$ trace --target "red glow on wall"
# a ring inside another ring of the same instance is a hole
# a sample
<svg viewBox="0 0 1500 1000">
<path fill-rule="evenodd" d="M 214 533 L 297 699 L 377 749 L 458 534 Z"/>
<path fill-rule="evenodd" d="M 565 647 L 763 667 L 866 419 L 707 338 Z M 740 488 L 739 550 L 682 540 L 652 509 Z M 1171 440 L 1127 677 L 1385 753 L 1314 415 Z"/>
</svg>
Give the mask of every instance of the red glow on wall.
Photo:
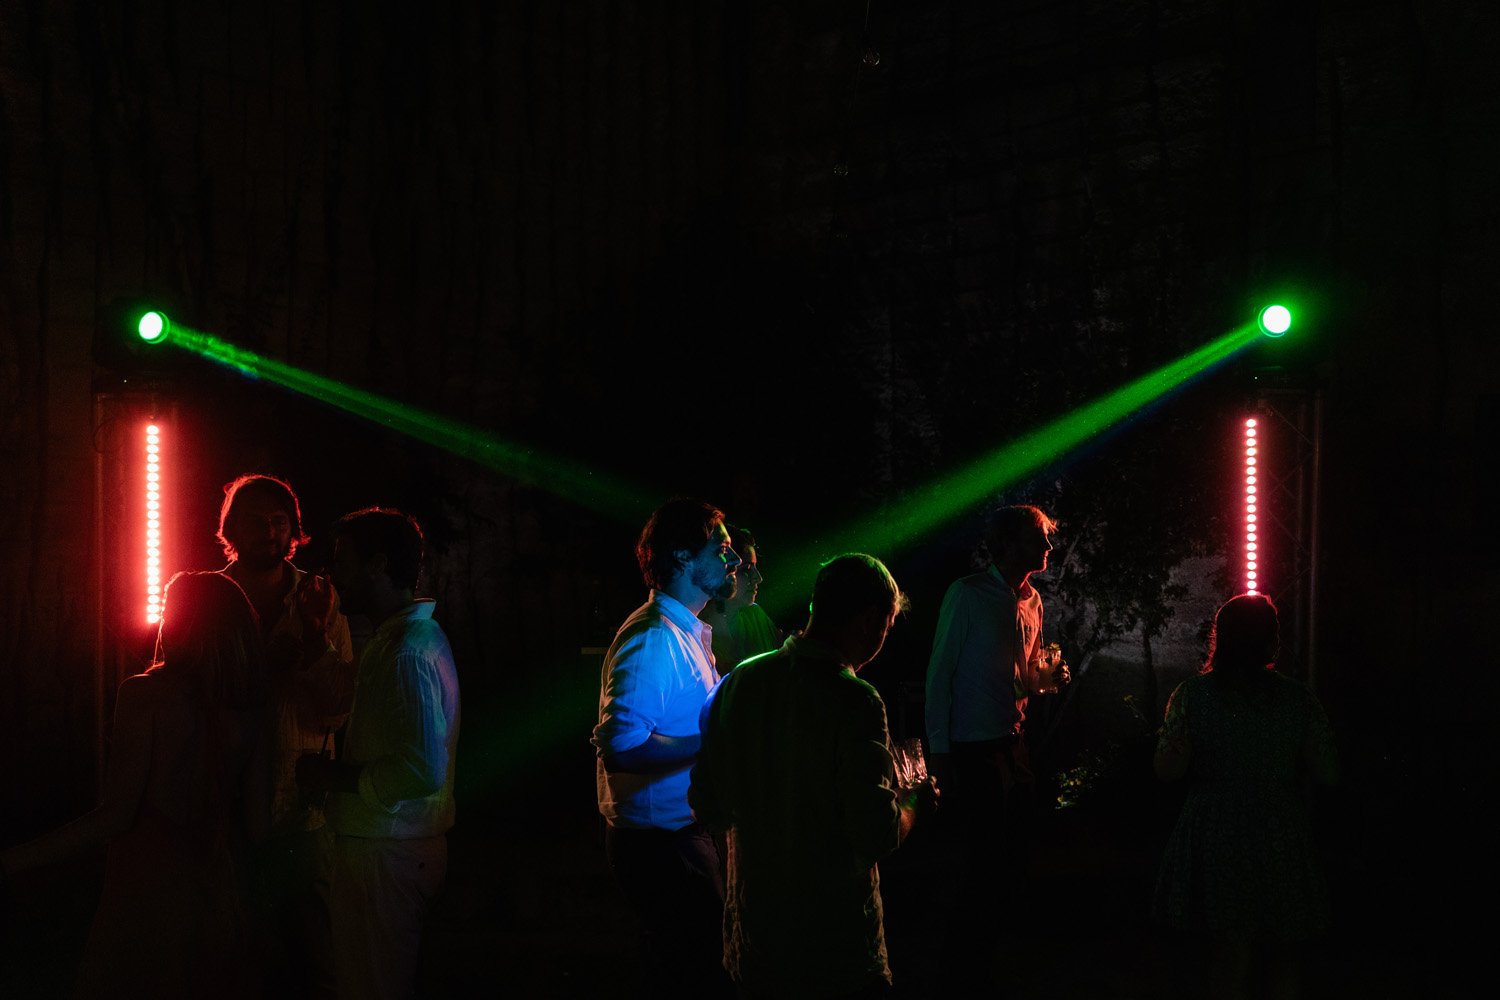
<svg viewBox="0 0 1500 1000">
<path fill-rule="evenodd" d="M 145 561 L 146 619 L 148 624 L 155 625 L 160 621 L 162 610 L 162 440 L 160 427 L 153 423 L 146 426 L 144 435 L 145 549 Z"/>
<path fill-rule="evenodd" d="M 1247 418 L 1244 422 L 1244 483 L 1243 490 L 1245 518 L 1244 550 L 1245 554 L 1244 591 L 1248 593 L 1260 592 L 1258 566 L 1259 550 L 1257 528 L 1258 461 L 1259 443 L 1256 418 Z"/>
</svg>

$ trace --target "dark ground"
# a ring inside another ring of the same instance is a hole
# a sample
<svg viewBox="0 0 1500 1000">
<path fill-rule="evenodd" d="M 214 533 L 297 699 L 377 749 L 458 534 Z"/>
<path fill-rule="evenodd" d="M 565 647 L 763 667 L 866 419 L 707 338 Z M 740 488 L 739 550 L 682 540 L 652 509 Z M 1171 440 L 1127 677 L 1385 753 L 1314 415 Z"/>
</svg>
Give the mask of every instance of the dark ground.
<svg viewBox="0 0 1500 1000">
<path fill-rule="evenodd" d="M 424 997 L 561 998 L 634 995 L 619 987 L 636 976 L 635 927 L 607 872 L 587 783 L 575 783 L 576 774 L 546 790 L 515 793 L 499 818 L 470 814 L 453 831 L 449 883 L 432 917 L 422 975 Z M 1188 997 L 1196 966 L 1192 947 L 1164 936 L 1148 919 L 1150 889 L 1170 802 L 1146 787 L 1126 809 L 1102 796 L 1094 803 L 1049 814 L 1033 861 L 1032 887 L 1014 900 L 995 901 L 1016 911 L 1013 932 L 995 947 L 996 960 L 1009 967 L 1010 997 L 1026 1000 Z M 1457 998 L 1489 994 L 1463 985 L 1460 974 L 1414 940 L 1419 929 L 1444 924 L 1404 905 L 1401 885 L 1388 875 L 1374 880 L 1331 859 L 1337 926 L 1309 952 L 1306 998 Z M 11 998 L 66 996 L 98 890 L 101 864 L 95 859 L 27 879 L 15 888 L 9 928 L 1 951 L 0 996 Z M 930 916 L 939 860 L 918 834 L 882 868 L 889 949 L 901 996 L 925 996 L 919 987 L 935 959 Z"/>
</svg>

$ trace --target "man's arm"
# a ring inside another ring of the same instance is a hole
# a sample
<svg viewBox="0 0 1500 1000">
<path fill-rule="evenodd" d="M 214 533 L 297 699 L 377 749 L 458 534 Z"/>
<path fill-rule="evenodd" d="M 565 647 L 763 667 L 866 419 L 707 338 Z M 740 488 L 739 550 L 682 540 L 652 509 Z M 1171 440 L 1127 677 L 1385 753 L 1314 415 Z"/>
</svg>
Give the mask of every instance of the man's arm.
<svg viewBox="0 0 1500 1000">
<path fill-rule="evenodd" d="M 134 824 L 145 789 L 150 762 L 155 693 L 152 689 L 155 679 L 139 675 L 125 679 L 119 688 L 111 734 L 111 754 L 99 805 L 79 818 L 32 841 L 12 848 L 0 854 L 0 865 L 11 875 L 66 860 L 84 850 L 101 845 L 129 829 Z"/>
<path fill-rule="evenodd" d="M 1311 703 L 1311 716 L 1309 722 L 1309 729 L 1304 741 L 1303 756 L 1308 775 L 1317 784 L 1331 787 L 1338 783 L 1340 776 L 1340 765 L 1332 730 L 1324 710 L 1314 695 L 1309 691 L 1307 696 Z"/>
<path fill-rule="evenodd" d="M 671 734 L 657 730 L 667 709 L 667 684 L 676 650 L 664 629 L 646 628 L 624 639 L 613 649 L 605 672 L 600 718 L 593 737 L 606 771 L 652 774 L 667 773 L 689 766 L 700 748 L 701 738 L 698 732 Z"/>
<path fill-rule="evenodd" d="M 956 582 L 949 587 L 942 603 L 926 677 L 924 713 L 930 771 L 941 781 L 949 776 L 948 757 L 951 746 L 951 729 L 954 681 L 960 656 L 966 640 L 969 626 L 969 610 L 961 582 Z"/>
<path fill-rule="evenodd" d="M 636 747 L 614 753 L 606 752 L 603 757 L 606 770 L 634 773 L 665 773 L 677 770 L 691 763 L 698 753 L 701 745 L 701 736 L 697 734 L 675 737 L 670 737 L 657 733 L 652 733 L 645 742 Z"/>
<path fill-rule="evenodd" d="M 394 814 L 401 801 L 424 798 L 440 790 L 446 782 L 450 754 L 448 749 L 449 723 L 445 700 L 443 660 L 440 654 L 429 651 L 404 651 L 396 656 L 395 709 L 383 723 L 391 750 L 377 759 L 362 762 L 332 761 L 314 754 L 305 755 L 297 761 L 297 784 L 308 792 L 332 791 L 358 794 L 370 807 Z"/>
<path fill-rule="evenodd" d="M 295 596 L 294 605 L 297 609 L 303 656 L 302 668 L 293 676 L 295 702 L 311 715 L 318 718 L 322 727 L 331 731 L 343 725 L 352 706 L 357 670 L 354 660 L 351 633 L 346 616 L 341 613 L 339 598 L 331 583 L 320 577 L 309 574 L 303 576 Z"/>
<path fill-rule="evenodd" d="M 873 688 L 860 692 L 866 696 L 850 702 L 838 724 L 841 728 L 834 788 L 842 806 L 840 811 L 845 823 L 844 836 L 853 849 L 856 871 L 865 871 L 895 850 L 902 841 L 903 811 L 895 790 L 894 762 L 890 752 L 888 731 L 883 703 Z"/>
</svg>

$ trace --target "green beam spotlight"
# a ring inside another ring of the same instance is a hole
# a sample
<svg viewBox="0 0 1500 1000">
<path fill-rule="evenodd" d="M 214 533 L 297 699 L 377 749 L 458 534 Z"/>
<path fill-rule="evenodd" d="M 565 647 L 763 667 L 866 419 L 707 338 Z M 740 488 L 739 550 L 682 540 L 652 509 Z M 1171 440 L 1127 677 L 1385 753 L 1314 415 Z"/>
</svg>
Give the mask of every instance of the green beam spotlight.
<svg viewBox="0 0 1500 1000">
<path fill-rule="evenodd" d="M 1292 315 L 1288 308 L 1279 304 L 1272 304 L 1263 309 L 1258 318 L 1258 324 L 1261 331 L 1269 337 L 1278 338 L 1284 336 L 1288 331 L 1292 323 Z"/>
<path fill-rule="evenodd" d="M 1250 322 L 1204 346 L 1053 421 L 1032 430 L 952 472 L 888 504 L 870 516 L 823 537 L 789 547 L 784 570 L 767 610 L 793 614 L 810 593 L 820 562 L 846 551 L 863 551 L 884 559 L 918 542 L 923 535 L 1037 471 L 1258 340 L 1260 335 L 1257 322 Z"/>
<path fill-rule="evenodd" d="M 329 379 L 239 347 L 211 335 L 179 324 L 165 325 L 163 337 L 176 346 L 252 378 L 263 379 L 294 392 L 328 404 L 487 467 L 526 484 L 545 489 L 565 499 L 616 518 L 633 522 L 655 506 L 657 499 L 630 484 L 573 461 L 543 454 L 531 447 L 502 440 L 475 427 Z"/>
<path fill-rule="evenodd" d="M 137 325 L 137 332 L 142 341 L 153 344 L 159 343 L 166 339 L 171 328 L 169 320 L 164 313 L 152 310 L 146 312 L 141 316 Z"/>
</svg>

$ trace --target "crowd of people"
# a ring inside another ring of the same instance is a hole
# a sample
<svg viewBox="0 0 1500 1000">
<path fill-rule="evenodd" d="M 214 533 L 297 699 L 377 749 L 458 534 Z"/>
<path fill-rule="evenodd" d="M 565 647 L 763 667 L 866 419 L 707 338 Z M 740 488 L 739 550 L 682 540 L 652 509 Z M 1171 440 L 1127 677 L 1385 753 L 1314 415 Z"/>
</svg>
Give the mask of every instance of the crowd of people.
<svg viewBox="0 0 1500 1000">
<path fill-rule="evenodd" d="M 990 565 L 953 583 L 943 599 L 926 674 L 924 767 L 898 769 L 881 695 L 857 674 L 878 652 L 908 601 L 884 564 L 863 552 L 840 555 L 823 564 L 815 580 L 807 623 L 787 638 L 754 602 L 761 580 L 754 537 L 703 501 L 678 497 L 651 514 L 635 549 L 650 598 L 626 619 L 604 657 L 597 727 L 597 792 L 610 868 L 640 922 L 647 992 L 666 997 L 872 998 L 891 995 L 896 985 L 885 939 L 879 868 L 917 828 L 929 829 L 946 866 L 932 922 L 942 955 L 926 982 L 905 984 L 909 996 L 1002 997 L 1015 956 L 1006 952 L 1003 920 L 1017 904 L 1017 883 L 1040 802 L 1027 747 L 1028 703 L 1071 683 L 1070 666 L 1044 640 L 1043 601 L 1030 579 L 1047 568 L 1056 522 L 1034 505 L 1001 506 L 987 516 L 983 538 Z M 1210 957 L 1206 990 L 1210 996 L 1295 995 L 1297 945 L 1327 926 L 1326 890 L 1319 878 L 1302 792 L 1306 779 L 1331 784 L 1338 770 L 1326 721 L 1309 689 L 1270 670 L 1277 655 L 1276 608 L 1263 595 L 1242 595 L 1219 610 L 1209 662 L 1170 700 L 1156 763 L 1161 779 L 1188 782 L 1187 800 L 1161 870 L 1156 913 L 1164 923 L 1201 934 Z"/>
<path fill-rule="evenodd" d="M 943 959 L 914 996 L 1003 996 L 1006 962 L 1001 925 L 1039 799 L 1026 742 L 1028 703 L 1071 682 L 1069 666 L 1044 643 L 1043 603 L 1031 577 L 1046 570 L 1056 522 L 1036 506 L 1005 506 L 988 514 L 983 539 L 990 565 L 951 584 L 941 606 L 925 681 L 925 751 L 919 767 L 899 766 L 880 692 L 860 677 L 909 603 L 886 565 L 867 553 L 843 553 L 819 568 L 804 626 L 784 631 L 756 601 L 761 580 L 755 536 L 700 499 L 672 498 L 649 516 L 635 547 L 648 599 L 623 622 L 604 656 L 594 747 L 606 862 L 641 928 L 644 984 L 653 997 L 887 997 L 897 984 L 886 945 L 879 867 L 919 828 L 947 861 L 933 922 Z M 445 879 L 460 712 L 457 665 L 430 601 L 416 597 L 424 540 L 416 520 L 394 509 L 364 508 L 336 521 L 328 576 L 304 572 L 290 560 L 306 539 L 296 494 L 279 478 L 248 474 L 227 485 L 218 530 L 229 563 L 219 571 L 180 573 L 168 583 L 153 666 L 120 686 L 100 805 L 68 825 L 0 853 L 0 880 L 107 846 L 106 876 L 79 974 L 79 995 L 408 997 L 414 995 L 424 920 Z M 1154 911 L 1162 923 L 1203 937 L 1212 996 L 1249 997 L 1252 981 L 1277 996 L 1295 995 L 1298 945 L 1327 927 L 1328 904 L 1306 816 L 1305 782 L 1335 782 L 1338 765 L 1326 719 L 1307 687 L 1276 673 L 1278 614 L 1269 598 L 1249 593 L 1220 608 L 1205 669 L 1170 698 L 1155 758 L 1160 778 L 1187 783 L 1185 802 L 1162 865 Z"/>
<path fill-rule="evenodd" d="M 290 561 L 305 536 L 297 497 L 285 481 L 249 474 L 227 485 L 218 529 L 229 563 L 219 572 L 179 572 L 167 585 L 154 662 L 145 673 L 125 679 L 118 693 L 99 807 L 57 830 L 0 853 L 0 879 L 56 864 L 107 844 L 105 882 L 84 951 L 77 995 L 92 997 L 400 997 L 413 995 L 423 918 L 444 880 L 459 721 L 458 675 L 447 640 L 433 616 L 434 602 L 415 597 L 424 539 L 416 519 L 393 509 L 369 508 L 347 514 L 335 523 L 331 578 L 304 573 Z M 372 628 L 355 658 L 351 616 Z"/>
</svg>

